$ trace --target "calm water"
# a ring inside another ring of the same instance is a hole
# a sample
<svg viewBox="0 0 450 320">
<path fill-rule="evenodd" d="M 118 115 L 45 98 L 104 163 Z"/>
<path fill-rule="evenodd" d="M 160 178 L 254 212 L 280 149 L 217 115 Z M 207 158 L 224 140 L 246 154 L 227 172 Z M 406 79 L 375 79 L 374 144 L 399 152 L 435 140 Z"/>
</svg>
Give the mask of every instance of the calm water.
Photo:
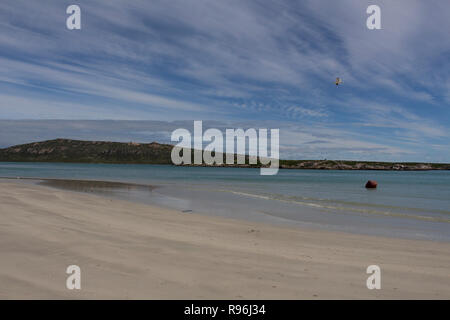
<svg viewBox="0 0 450 320">
<path fill-rule="evenodd" d="M 256 221 L 322 228 L 359 233 L 446 241 L 450 241 L 450 171 L 404 172 L 376 171 L 328 171 L 306 170 L 280 170 L 277 176 L 260 176 L 258 169 L 186 167 L 151 165 L 62 164 L 39 163 L 0 163 L 0 177 L 18 177 L 99 180 L 155 185 L 156 189 L 116 188 L 110 195 L 130 200 L 156 204 L 187 212 L 191 211 L 206 214 Z M 378 180 L 379 188 L 375 190 L 367 190 L 363 186 L 368 179 Z"/>
</svg>

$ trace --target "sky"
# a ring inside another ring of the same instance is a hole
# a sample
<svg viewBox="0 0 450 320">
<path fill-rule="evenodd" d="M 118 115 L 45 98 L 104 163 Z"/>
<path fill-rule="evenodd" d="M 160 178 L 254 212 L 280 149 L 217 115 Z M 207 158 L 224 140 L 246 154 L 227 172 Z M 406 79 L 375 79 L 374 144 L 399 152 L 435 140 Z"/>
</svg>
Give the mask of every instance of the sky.
<svg viewBox="0 0 450 320">
<path fill-rule="evenodd" d="M 281 159 L 334 159 L 450 162 L 450 9 L 450 2 L 438 0 L 370 0 L 301 0 L 297 1 L 241 0 L 136 0 L 132 1 L 60 0 L 1 0 L 0 5 L 0 147 L 58 137 L 78 139 L 151 142 L 170 142 L 171 131 L 180 127 L 191 129 L 193 120 L 203 120 L 211 128 L 280 128 Z M 373 3 L 381 7 L 381 30 L 370 30 L 366 27 L 367 7 Z M 66 8 L 73 3 L 81 7 L 81 30 L 68 30 Z M 342 77 L 343 83 L 336 88 L 335 77 Z"/>
</svg>

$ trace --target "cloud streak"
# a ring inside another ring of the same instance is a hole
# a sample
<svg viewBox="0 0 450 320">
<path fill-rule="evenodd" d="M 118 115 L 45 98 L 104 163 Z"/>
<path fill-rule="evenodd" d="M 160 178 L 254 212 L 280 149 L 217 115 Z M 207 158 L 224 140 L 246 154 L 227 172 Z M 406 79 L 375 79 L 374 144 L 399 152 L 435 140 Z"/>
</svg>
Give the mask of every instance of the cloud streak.
<svg viewBox="0 0 450 320">
<path fill-rule="evenodd" d="M 309 130 L 311 136 L 303 150 L 311 150 L 312 141 L 323 141 L 319 133 L 336 130 L 334 138 L 319 144 L 310 155 L 328 154 L 327 158 L 350 157 L 360 151 L 372 157 L 402 154 L 420 160 L 450 161 L 450 152 L 441 146 L 449 146 L 450 100 L 450 68 L 446 67 L 450 56 L 450 43 L 448 39 L 450 4 L 436 0 L 425 2 L 418 0 L 378 1 L 382 11 L 382 31 L 369 31 L 365 26 L 366 8 L 372 2 L 344 0 L 338 2 L 324 1 L 220 1 L 192 0 L 188 4 L 183 0 L 126 1 L 122 0 L 96 1 L 78 0 L 82 13 L 82 31 L 69 31 L 65 27 L 67 1 L 43 1 L 5 0 L 0 3 L 0 119 L 69 119 L 158 120 L 168 122 L 178 120 L 254 121 L 276 123 L 294 140 Z M 338 88 L 332 83 L 337 75 L 343 78 L 344 84 Z M 440 146 L 438 153 L 433 146 Z"/>
</svg>

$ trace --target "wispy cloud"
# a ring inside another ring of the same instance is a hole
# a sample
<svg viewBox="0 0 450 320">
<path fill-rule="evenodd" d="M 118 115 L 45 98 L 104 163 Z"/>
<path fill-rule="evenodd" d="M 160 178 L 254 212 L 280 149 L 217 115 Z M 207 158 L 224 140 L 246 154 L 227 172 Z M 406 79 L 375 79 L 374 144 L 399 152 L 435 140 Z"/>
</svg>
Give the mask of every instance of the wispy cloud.
<svg viewBox="0 0 450 320">
<path fill-rule="evenodd" d="M 82 31 L 69 31 L 65 27 L 67 1 L 45 1 L 5 0 L 0 3 L 0 119 L 81 119 L 160 120 L 214 119 L 222 121 L 253 121 L 276 123 L 295 140 L 310 132 L 304 148 L 316 156 L 326 153 L 329 158 L 352 156 L 356 152 L 363 152 L 369 157 L 399 155 L 450 160 L 450 151 L 441 148 L 436 153 L 433 146 L 449 146 L 450 100 L 450 68 L 446 68 L 450 55 L 450 43 L 448 39 L 450 5 L 442 1 L 403 0 L 399 1 L 378 0 L 382 10 L 382 30 L 370 31 L 365 27 L 366 7 L 373 2 L 367 0 L 315 1 L 240 1 L 174 0 L 134 1 L 114 0 L 104 1 L 78 0 L 82 10 Z M 337 75 L 343 78 L 344 84 L 337 88 L 332 82 Z M 320 133 L 336 130 L 335 137 L 321 138 Z M 295 129 L 291 123 L 301 125 L 301 131 Z M 311 141 L 323 141 L 315 146 Z"/>
</svg>

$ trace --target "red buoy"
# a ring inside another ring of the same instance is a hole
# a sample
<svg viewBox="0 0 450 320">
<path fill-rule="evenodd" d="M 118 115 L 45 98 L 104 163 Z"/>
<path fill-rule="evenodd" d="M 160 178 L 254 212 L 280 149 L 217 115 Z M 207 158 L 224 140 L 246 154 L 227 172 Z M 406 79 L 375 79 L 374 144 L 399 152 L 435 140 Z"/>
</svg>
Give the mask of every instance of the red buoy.
<svg viewBox="0 0 450 320">
<path fill-rule="evenodd" d="M 365 187 L 367 188 L 374 189 L 372 188 L 377 188 L 378 183 L 377 182 L 373 180 L 369 180 L 366 184 Z"/>
</svg>

